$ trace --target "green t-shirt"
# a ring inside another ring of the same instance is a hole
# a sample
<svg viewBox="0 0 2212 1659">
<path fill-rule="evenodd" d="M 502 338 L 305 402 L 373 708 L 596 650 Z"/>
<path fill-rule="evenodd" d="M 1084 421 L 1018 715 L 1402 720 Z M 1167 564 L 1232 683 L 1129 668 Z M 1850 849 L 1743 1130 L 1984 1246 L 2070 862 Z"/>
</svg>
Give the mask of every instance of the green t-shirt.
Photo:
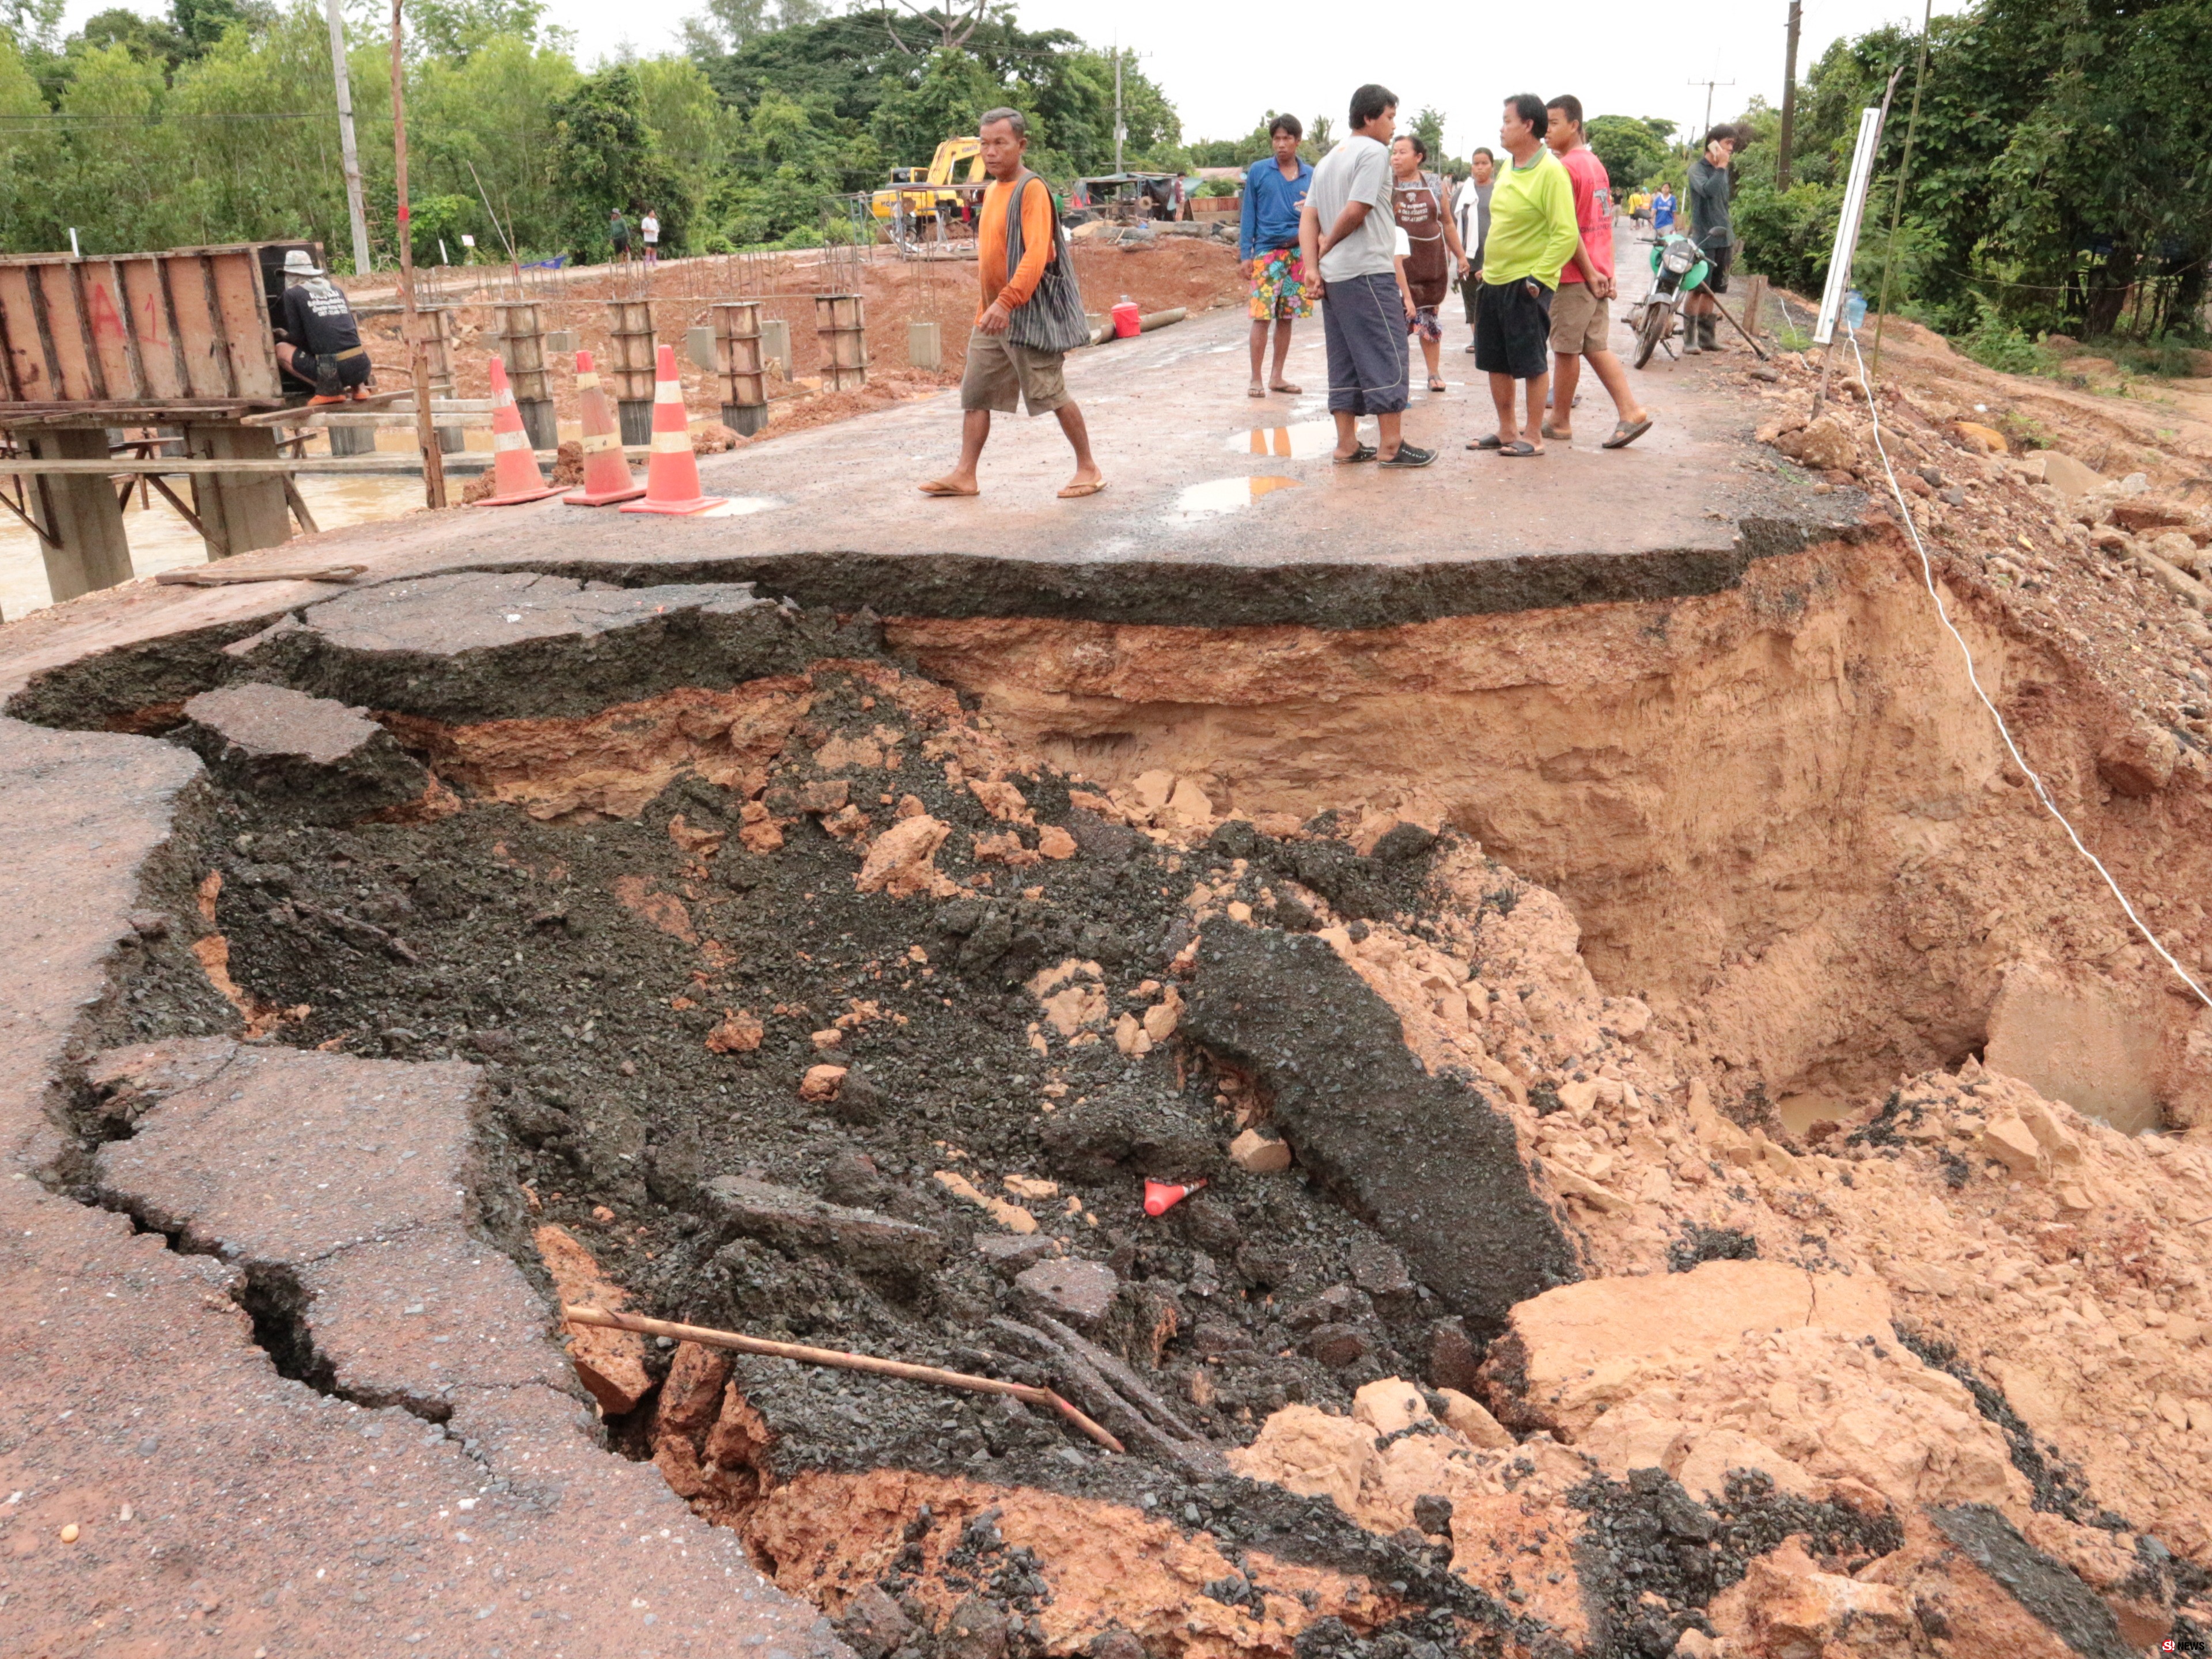
<svg viewBox="0 0 2212 1659">
<path fill-rule="evenodd" d="M 1530 166 L 1510 165 L 1497 177 L 1490 204 L 1490 227 L 1484 246 L 1482 276 L 1486 284 L 1499 285 L 1531 277 L 1556 290 L 1562 269 L 1573 256 L 1579 242 L 1571 181 L 1565 169 L 1548 149 L 1541 149 Z"/>
</svg>

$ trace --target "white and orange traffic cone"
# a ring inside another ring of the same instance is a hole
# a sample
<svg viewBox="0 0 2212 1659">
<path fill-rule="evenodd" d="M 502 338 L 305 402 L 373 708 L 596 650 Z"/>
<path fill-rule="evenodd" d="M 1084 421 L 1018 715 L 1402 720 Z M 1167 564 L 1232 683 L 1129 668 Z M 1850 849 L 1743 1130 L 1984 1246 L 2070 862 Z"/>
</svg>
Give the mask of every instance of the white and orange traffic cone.
<svg viewBox="0 0 2212 1659">
<path fill-rule="evenodd" d="M 1145 1182 L 1143 1207 L 1147 1216 L 1158 1218 L 1192 1193 L 1206 1187 L 1209 1183 L 1204 1179 L 1188 1184 L 1170 1184 L 1147 1178 Z"/>
<path fill-rule="evenodd" d="M 646 494 L 644 487 L 636 483 L 625 458 L 616 417 L 600 383 L 591 352 L 580 349 L 575 355 L 575 381 L 580 400 L 582 430 L 583 476 L 580 488 L 562 496 L 564 503 L 596 507 L 634 500 Z"/>
<path fill-rule="evenodd" d="M 619 509 L 623 514 L 645 513 L 681 515 L 696 514 L 724 503 L 726 498 L 703 496 L 701 493 L 696 460 L 688 430 L 688 422 L 672 347 L 663 343 L 658 347 L 653 421 L 645 499 L 629 503 Z"/>
<path fill-rule="evenodd" d="M 493 406 L 494 478 L 496 493 L 474 504 L 492 506 L 520 504 L 543 499 L 556 492 L 546 483 L 525 428 L 501 362 L 495 356 L 489 364 Z"/>
</svg>

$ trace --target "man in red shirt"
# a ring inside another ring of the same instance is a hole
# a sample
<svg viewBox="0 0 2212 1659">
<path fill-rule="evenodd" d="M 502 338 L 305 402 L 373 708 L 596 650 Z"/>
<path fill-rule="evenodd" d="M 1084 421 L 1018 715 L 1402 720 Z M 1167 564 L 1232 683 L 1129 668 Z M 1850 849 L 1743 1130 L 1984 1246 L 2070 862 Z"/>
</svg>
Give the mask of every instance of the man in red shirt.
<svg viewBox="0 0 2212 1659">
<path fill-rule="evenodd" d="M 1552 416 L 1542 427 L 1545 438 L 1571 441 L 1571 409 L 1583 359 L 1587 357 L 1617 409 L 1616 426 L 1602 445 L 1607 450 L 1623 447 L 1650 429 L 1652 421 L 1635 396 L 1619 357 L 1609 347 L 1610 301 L 1614 292 L 1612 225 L 1613 205 L 1607 171 L 1583 139 L 1583 109 L 1577 96 L 1563 95 L 1548 101 L 1546 142 L 1568 171 L 1581 239 L 1576 254 L 1561 272 L 1560 285 L 1551 310 L 1550 344 L 1555 361 Z"/>
</svg>

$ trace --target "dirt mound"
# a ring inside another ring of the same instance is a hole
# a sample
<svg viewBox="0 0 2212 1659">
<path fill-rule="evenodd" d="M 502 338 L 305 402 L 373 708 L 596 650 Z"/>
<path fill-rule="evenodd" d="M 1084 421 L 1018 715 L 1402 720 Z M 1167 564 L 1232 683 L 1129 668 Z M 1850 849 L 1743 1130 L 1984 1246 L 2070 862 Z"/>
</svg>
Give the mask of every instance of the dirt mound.
<svg viewBox="0 0 2212 1659">
<path fill-rule="evenodd" d="M 712 325 L 714 304 L 723 300 L 759 299 L 762 318 L 787 324 L 793 361 L 772 385 L 769 435 L 840 420 L 957 384 L 981 291 L 973 262 L 909 263 L 882 256 L 860 267 L 871 368 L 868 386 L 858 393 L 822 391 L 824 355 L 817 331 L 814 297 L 829 290 L 817 254 L 726 260 L 709 257 L 665 263 L 656 269 L 592 267 L 531 279 L 542 328 L 573 330 L 605 374 L 613 360 L 609 301 L 650 299 L 659 339 L 674 343 L 685 402 L 693 418 L 717 418 L 722 410 L 719 387 L 682 349 L 685 330 Z M 1162 237 L 1109 248 L 1074 246 L 1077 270 L 1089 309 L 1102 313 L 1126 295 L 1147 313 L 1179 307 L 1195 312 L 1242 301 L 1244 287 L 1231 247 L 1202 238 Z M 512 297 L 502 274 L 487 267 L 481 287 L 458 290 L 447 299 L 454 396 L 488 398 L 500 301 Z M 362 328 L 386 387 L 404 383 L 406 359 L 396 315 L 363 318 Z M 570 353 L 548 353 L 556 419 L 580 419 Z M 942 361 L 936 369 L 916 368 L 909 360 L 909 323 L 936 323 Z M 366 290 L 356 304 L 393 303 L 380 278 L 344 286 Z"/>
</svg>

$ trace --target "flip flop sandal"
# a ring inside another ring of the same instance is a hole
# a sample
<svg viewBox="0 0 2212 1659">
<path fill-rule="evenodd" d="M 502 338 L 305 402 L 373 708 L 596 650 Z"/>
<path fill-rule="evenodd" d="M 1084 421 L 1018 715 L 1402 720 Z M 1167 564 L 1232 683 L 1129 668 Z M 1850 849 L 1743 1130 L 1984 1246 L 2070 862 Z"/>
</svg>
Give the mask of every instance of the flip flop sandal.
<svg viewBox="0 0 2212 1659">
<path fill-rule="evenodd" d="M 1540 457 L 1547 452 L 1532 446 L 1524 441 L 1516 441 L 1511 444 L 1503 447 L 1497 452 L 1500 458 L 1529 458 Z"/>
<path fill-rule="evenodd" d="M 1277 383 L 1270 386 L 1269 390 L 1274 392 L 1287 395 L 1303 395 L 1303 386 L 1286 383 Z"/>
<path fill-rule="evenodd" d="M 1601 446 L 1608 450 L 1625 447 L 1650 429 L 1654 422 L 1648 417 L 1637 422 L 1617 422 L 1613 432 Z"/>
<path fill-rule="evenodd" d="M 1431 465 L 1437 459 L 1437 452 L 1432 449 L 1424 449 L 1403 442 L 1393 457 L 1378 462 L 1382 468 L 1419 469 Z"/>
<path fill-rule="evenodd" d="M 1469 441 L 1465 447 L 1470 450 L 1488 451 L 1498 451 L 1504 447 L 1504 441 L 1493 434 Z"/>
<path fill-rule="evenodd" d="M 1449 389 L 1447 383 L 1440 377 L 1431 377 L 1428 382 L 1428 389 L 1434 392 L 1446 392 Z"/>
<path fill-rule="evenodd" d="M 1106 481 L 1103 479 L 1095 482 L 1068 484 L 1057 492 L 1058 499 L 1067 500 L 1085 498 L 1100 493 L 1106 486 Z"/>
<path fill-rule="evenodd" d="M 919 486 L 921 492 L 933 498 L 964 498 L 978 495 L 981 489 L 963 489 L 949 486 L 939 482 L 932 482 Z"/>
<path fill-rule="evenodd" d="M 1332 459 L 1335 465 L 1349 465 L 1375 460 L 1378 453 L 1374 446 L 1364 443 L 1358 445 L 1353 453 L 1348 456 L 1336 456 L 1332 453 Z"/>
<path fill-rule="evenodd" d="M 1248 386 L 1248 396 L 1255 398 L 1261 398 L 1267 395 L 1266 389 L 1260 384 L 1255 382 Z"/>
<path fill-rule="evenodd" d="M 1571 434 L 1563 434 L 1556 430 L 1550 422 L 1547 421 L 1542 423 L 1540 429 L 1543 437 L 1548 440 L 1571 443 Z"/>
</svg>

